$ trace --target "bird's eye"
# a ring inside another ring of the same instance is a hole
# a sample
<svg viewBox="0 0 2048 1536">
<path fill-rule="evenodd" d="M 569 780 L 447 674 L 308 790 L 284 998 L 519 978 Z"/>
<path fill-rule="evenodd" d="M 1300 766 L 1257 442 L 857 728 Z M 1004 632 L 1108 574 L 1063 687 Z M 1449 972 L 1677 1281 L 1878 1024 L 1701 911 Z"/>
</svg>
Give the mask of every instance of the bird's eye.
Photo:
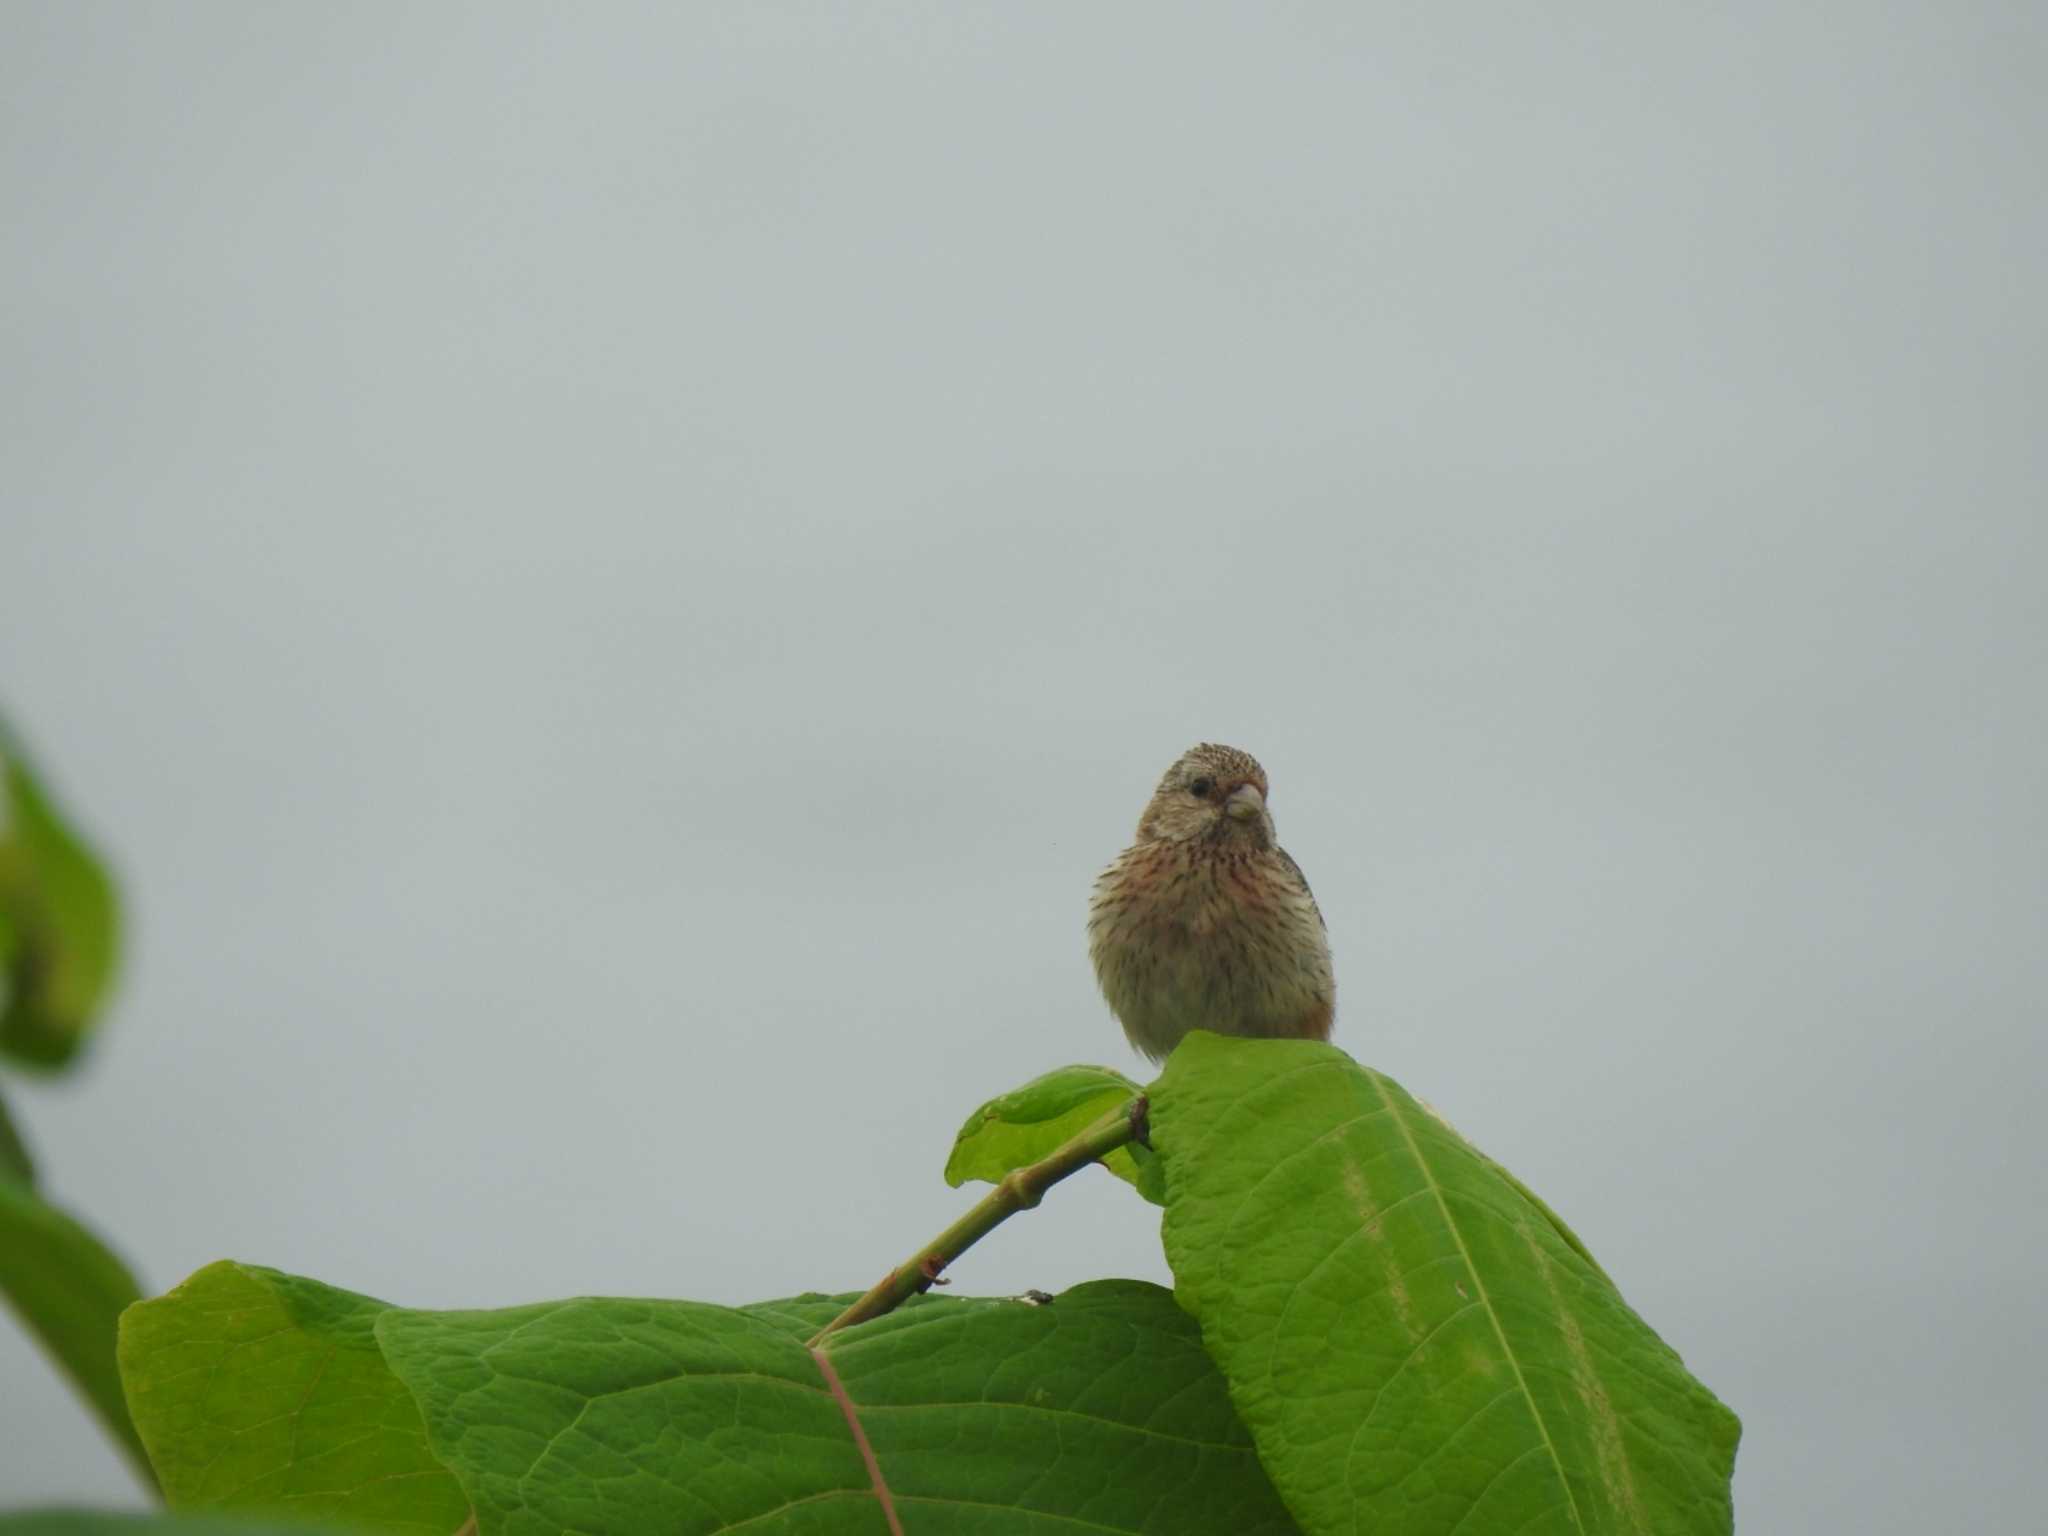
<svg viewBox="0 0 2048 1536">
<path fill-rule="evenodd" d="M 1207 777 L 1198 777 L 1190 783 L 1188 787 L 1191 794 L 1198 798 L 1206 798 L 1213 787 L 1213 781 Z"/>
</svg>

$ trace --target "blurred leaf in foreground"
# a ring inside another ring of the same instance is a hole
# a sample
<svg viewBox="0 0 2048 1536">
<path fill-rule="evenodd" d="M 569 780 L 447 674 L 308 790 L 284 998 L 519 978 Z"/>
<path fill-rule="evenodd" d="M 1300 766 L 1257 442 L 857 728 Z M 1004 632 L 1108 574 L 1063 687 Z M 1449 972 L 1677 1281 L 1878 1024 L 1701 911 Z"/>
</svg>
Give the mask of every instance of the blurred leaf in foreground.
<svg viewBox="0 0 2048 1536">
<path fill-rule="evenodd" d="M 34 1163 L 26 1144 L 17 1131 L 3 1101 L 0 1101 L 0 1179 L 10 1179 L 25 1186 L 34 1186 L 36 1176 Z"/>
<path fill-rule="evenodd" d="M 66 825 L 4 724 L 0 722 L 0 968 L 0 1051 L 20 1062 L 44 1068 L 64 1065 L 78 1052 L 112 983 L 118 948 L 118 910 L 112 883 L 84 841 Z"/>
<path fill-rule="evenodd" d="M 0 1175 L 0 1291 L 27 1328 L 71 1380 L 128 1455 L 145 1484 L 155 1487 L 149 1461 L 128 1412 L 115 1359 L 116 1323 L 123 1309 L 139 1298 L 139 1290 L 127 1267 L 84 1227 L 16 1179 Z"/>
</svg>

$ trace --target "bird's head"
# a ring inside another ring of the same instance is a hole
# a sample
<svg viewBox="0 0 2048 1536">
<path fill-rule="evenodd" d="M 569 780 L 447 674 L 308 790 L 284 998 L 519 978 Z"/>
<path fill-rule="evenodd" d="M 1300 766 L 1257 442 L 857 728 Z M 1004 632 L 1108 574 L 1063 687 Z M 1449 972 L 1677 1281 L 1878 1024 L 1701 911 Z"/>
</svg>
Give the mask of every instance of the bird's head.
<svg viewBox="0 0 2048 1536">
<path fill-rule="evenodd" d="M 1140 820 L 1137 835 L 1140 842 L 1206 842 L 1271 847 L 1275 839 L 1274 824 L 1266 804 L 1268 784 L 1264 770 L 1253 757 L 1233 747 L 1204 743 L 1185 752 L 1165 774 Z"/>
</svg>

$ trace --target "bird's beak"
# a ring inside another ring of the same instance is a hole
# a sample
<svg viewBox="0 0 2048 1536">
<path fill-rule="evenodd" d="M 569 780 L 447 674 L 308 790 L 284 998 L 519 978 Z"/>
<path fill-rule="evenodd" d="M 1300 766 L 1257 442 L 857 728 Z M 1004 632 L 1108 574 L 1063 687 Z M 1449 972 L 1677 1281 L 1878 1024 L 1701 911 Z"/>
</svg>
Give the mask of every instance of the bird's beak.
<svg viewBox="0 0 2048 1536">
<path fill-rule="evenodd" d="M 1230 792 L 1223 803 L 1223 809 L 1226 815 L 1237 820 L 1257 820 L 1265 814 L 1265 803 L 1263 795 L 1255 784 L 1247 782 L 1238 785 Z"/>
</svg>

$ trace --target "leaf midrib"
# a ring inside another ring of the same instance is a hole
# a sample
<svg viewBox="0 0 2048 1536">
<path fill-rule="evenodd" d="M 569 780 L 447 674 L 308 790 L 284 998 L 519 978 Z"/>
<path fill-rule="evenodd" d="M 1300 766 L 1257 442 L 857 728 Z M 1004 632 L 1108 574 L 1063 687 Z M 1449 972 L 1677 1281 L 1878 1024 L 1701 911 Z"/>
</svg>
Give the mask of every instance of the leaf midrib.
<svg viewBox="0 0 2048 1536">
<path fill-rule="evenodd" d="M 1510 1343 L 1483 1277 L 1473 1261 L 1459 1225 L 1451 1213 L 1440 1182 L 1380 1075 L 1368 1068 L 1363 1071 L 1396 1126 L 1438 1206 L 1446 1226 L 1477 1289 L 1479 1302 L 1492 1328 L 1538 1431 L 1565 1495 L 1575 1528 L 1584 1533 L 1587 1528 L 1546 1420 L 1530 1389 L 1517 1354 Z"/>
</svg>

